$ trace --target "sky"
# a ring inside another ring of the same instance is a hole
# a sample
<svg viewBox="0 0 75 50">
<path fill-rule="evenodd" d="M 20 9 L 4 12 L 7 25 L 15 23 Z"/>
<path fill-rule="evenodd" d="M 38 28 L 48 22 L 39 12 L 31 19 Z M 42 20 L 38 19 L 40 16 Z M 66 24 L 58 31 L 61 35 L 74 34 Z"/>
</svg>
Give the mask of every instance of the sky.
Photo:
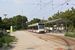
<svg viewBox="0 0 75 50">
<path fill-rule="evenodd" d="M 46 20 L 50 17 L 53 17 L 51 16 L 59 11 L 60 13 L 60 11 L 64 12 L 68 9 L 72 10 L 71 9 L 71 7 L 74 7 L 75 9 L 75 2 L 74 4 L 75 0 L 0 0 L 0 18 L 1 16 L 3 20 L 5 18 L 4 14 L 7 14 L 7 16 L 5 17 L 10 18 L 17 15 L 22 15 L 27 17 L 29 22 L 31 20 L 34 18 L 36 18 L 43 19 L 43 16 L 45 21 Z M 68 6 L 67 4 L 68 2 Z M 64 3 L 66 4 L 63 4 Z M 61 5 L 62 4 L 64 5 Z"/>
</svg>

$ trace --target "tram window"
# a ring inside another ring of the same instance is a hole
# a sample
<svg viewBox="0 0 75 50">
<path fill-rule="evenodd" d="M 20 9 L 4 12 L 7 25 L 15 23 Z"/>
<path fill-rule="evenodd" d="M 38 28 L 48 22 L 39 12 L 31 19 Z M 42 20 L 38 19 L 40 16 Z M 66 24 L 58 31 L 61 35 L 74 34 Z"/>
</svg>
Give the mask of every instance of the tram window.
<svg viewBox="0 0 75 50">
<path fill-rule="evenodd" d="M 32 28 L 33 27 L 29 28 L 32 29 Z"/>
<path fill-rule="evenodd" d="M 38 29 L 37 26 L 33 26 L 32 28 L 36 30 Z"/>
<path fill-rule="evenodd" d="M 28 27 L 28 29 L 32 29 L 32 27 Z"/>
<path fill-rule="evenodd" d="M 36 30 L 38 30 L 38 26 L 34 26 L 32 27 L 28 27 L 28 29 L 32 29 L 32 28 Z"/>
<path fill-rule="evenodd" d="M 35 29 L 38 30 L 38 26 L 35 26 Z"/>
<path fill-rule="evenodd" d="M 33 29 L 35 29 L 35 26 L 33 26 Z"/>
<path fill-rule="evenodd" d="M 28 28 L 29 30 L 29 27 Z"/>
<path fill-rule="evenodd" d="M 31 26 L 30 29 L 32 29 Z"/>
<path fill-rule="evenodd" d="M 44 25 L 39 25 L 39 29 L 44 29 Z"/>
</svg>

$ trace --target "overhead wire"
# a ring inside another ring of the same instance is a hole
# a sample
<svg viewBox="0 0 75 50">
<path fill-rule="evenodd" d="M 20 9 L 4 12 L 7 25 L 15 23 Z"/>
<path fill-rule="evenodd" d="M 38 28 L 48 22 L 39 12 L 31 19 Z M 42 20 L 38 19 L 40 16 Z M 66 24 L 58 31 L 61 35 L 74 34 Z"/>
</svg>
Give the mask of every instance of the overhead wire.
<svg viewBox="0 0 75 50">
<path fill-rule="evenodd" d="M 33 16 L 37 14 L 38 13 L 43 9 L 44 9 L 45 6 L 52 2 L 52 0 L 50 2 L 46 4 L 43 8 L 40 8 L 42 9 L 37 11 L 37 12 L 32 15 Z"/>
<path fill-rule="evenodd" d="M 43 4 L 48 4 L 46 3 L 45 3 L 42 1 Z"/>
<path fill-rule="evenodd" d="M 62 4 L 61 9 L 62 11 L 63 6 Z"/>
<path fill-rule="evenodd" d="M 44 15 L 52 11 L 60 6 L 65 4 L 66 3 L 70 1 L 65 1 L 65 2 L 61 4 L 54 8 L 47 12 L 42 14 L 43 15 Z"/>
<path fill-rule="evenodd" d="M 19 4 L 25 4 L 25 5 L 37 5 L 37 3 L 19 3 Z M 16 4 L 16 3 L 12 3 L 12 2 L 0 2 L 0 4 Z M 18 4 L 18 3 L 17 3 Z"/>
<path fill-rule="evenodd" d="M 42 0 L 40 1 L 44 4 L 49 4 L 49 1 L 48 3 L 44 3 Z M 50 0 L 52 1 L 54 0 Z"/>
<path fill-rule="evenodd" d="M 37 9 L 38 5 L 37 5 L 29 15 L 31 17 L 28 18 L 33 17 L 31 16 L 30 15 Z"/>
<path fill-rule="evenodd" d="M 37 9 L 38 5 L 37 5 L 29 15 L 29 16 Z"/>
<path fill-rule="evenodd" d="M 46 7 L 43 9 L 38 13 L 36 14 L 38 14 L 43 11 L 47 9 L 48 6 L 47 4 L 47 7 Z"/>
<path fill-rule="evenodd" d="M 52 0 L 44 6 L 45 7 L 47 5 L 51 2 L 52 2 Z M 39 4 L 40 3 L 41 4 L 42 1 L 40 0 Z M 35 14 L 41 10 L 38 11 L 35 13 L 33 14 Z M 30 16 L 33 17 L 33 15 Z M 41 9 L 41 7 L 39 8 Z M 42 5 L 40 5 L 40 6 L 41 6 Z M 43 9 L 43 8 L 42 7 L 42 9 Z M 29 18 L 30 18 L 30 17 L 29 16 Z"/>
</svg>

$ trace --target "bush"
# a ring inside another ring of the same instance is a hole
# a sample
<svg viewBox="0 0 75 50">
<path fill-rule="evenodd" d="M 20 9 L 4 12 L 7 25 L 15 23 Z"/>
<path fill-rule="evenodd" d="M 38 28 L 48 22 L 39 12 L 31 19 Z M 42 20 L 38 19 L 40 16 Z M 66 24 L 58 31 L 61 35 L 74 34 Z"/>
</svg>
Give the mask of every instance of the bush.
<svg viewBox="0 0 75 50">
<path fill-rule="evenodd" d="M 15 41 L 15 37 L 13 37 L 7 34 L 3 35 L 5 34 L 0 34 L 0 46 L 1 48 L 3 44 L 7 44 L 8 47 L 9 45 L 9 43 L 13 41 L 14 39 Z"/>
<path fill-rule="evenodd" d="M 1 33 L 0 33 L 0 38 L 5 34 Z"/>
<path fill-rule="evenodd" d="M 65 36 L 68 36 L 68 33 L 65 33 Z"/>
<path fill-rule="evenodd" d="M 74 28 L 73 23 L 69 25 L 68 30 L 70 30 L 72 33 L 74 30 Z"/>
<path fill-rule="evenodd" d="M 72 34 L 70 33 L 67 34 L 69 35 L 67 36 L 72 37 Z"/>
<path fill-rule="evenodd" d="M 0 47 L 2 47 L 3 43 L 2 44 L 2 39 L 0 37 Z"/>
<path fill-rule="evenodd" d="M 75 33 L 71 34 L 72 33 L 66 33 L 63 35 L 71 37 L 75 37 Z"/>
<path fill-rule="evenodd" d="M 75 37 L 75 33 L 73 33 L 72 37 Z"/>
</svg>

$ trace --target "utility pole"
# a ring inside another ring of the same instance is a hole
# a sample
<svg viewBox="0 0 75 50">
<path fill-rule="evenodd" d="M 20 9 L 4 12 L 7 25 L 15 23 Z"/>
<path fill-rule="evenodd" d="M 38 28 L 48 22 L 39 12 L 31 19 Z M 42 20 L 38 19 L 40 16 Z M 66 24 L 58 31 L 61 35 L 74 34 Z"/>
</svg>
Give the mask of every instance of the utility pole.
<svg viewBox="0 0 75 50">
<path fill-rule="evenodd" d="M 22 11 L 22 30 L 23 28 L 23 9 Z"/>
<path fill-rule="evenodd" d="M 53 0 L 52 1 L 52 10 L 53 8 Z"/>
<path fill-rule="evenodd" d="M 6 32 L 6 18 L 7 14 L 4 14 L 5 18 L 5 34 Z"/>
<path fill-rule="evenodd" d="M 41 0 L 40 1 L 40 11 L 41 9 Z"/>
<path fill-rule="evenodd" d="M 44 16 L 43 18 L 43 24 L 44 22 Z"/>
</svg>

